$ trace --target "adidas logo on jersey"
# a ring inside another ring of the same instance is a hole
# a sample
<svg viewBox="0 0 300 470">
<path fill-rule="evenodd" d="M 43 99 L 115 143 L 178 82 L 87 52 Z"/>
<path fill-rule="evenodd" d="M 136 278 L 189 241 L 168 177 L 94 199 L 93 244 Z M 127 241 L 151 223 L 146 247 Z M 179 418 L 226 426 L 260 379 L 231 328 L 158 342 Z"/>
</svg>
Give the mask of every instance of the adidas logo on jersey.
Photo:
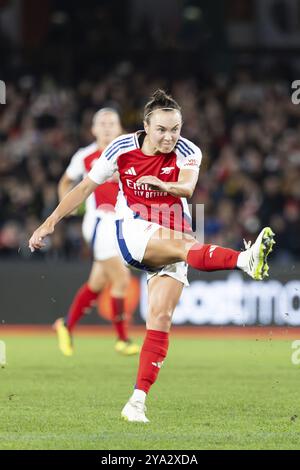
<svg viewBox="0 0 300 470">
<path fill-rule="evenodd" d="M 135 171 L 134 167 L 129 168 L 126 172 L 125 170 L 125 174 L 130 175 L 137 175 L 136 171 Z"/>
<path fill-rule="evenodd" d="M 161 169 L 161 173 L 159 174 L 170 174 L 171 172 L 174 168 L 175 167 L 165 167 Z"/>
</svg>

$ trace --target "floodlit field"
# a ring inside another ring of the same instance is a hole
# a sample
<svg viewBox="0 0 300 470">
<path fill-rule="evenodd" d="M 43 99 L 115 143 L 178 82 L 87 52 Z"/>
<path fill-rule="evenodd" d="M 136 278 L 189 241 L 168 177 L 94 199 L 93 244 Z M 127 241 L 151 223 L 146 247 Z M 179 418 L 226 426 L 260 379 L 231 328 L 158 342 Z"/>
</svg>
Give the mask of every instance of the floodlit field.
<svg viewBox="0 0 300 470">
<path fill-rule="evenodd" d="M 33 335 L 23 336 L 8 335 L 3 338 L 7 347 L 7 366 L 0 371 L 0 449 L 178 449 L 300 449 L 300 418 L 299 381 L 300 367 L 291 363 L 291 340 L 257 339 L 243 339 L 235 340 L 173 337 L 171 341 L 170 352 L 149 397 L 147 415 L 151 422 L 146 425 L 125 423 L 120 418 L 120 412 L 129 395 L 134 384 L 138 358 L 119 357 L 113 350 L 113 337 L 81 336 L 76 338 L 76 355 L 72 358 L 64 358 L 57 349 L 55 337 Z"/>
</svg>

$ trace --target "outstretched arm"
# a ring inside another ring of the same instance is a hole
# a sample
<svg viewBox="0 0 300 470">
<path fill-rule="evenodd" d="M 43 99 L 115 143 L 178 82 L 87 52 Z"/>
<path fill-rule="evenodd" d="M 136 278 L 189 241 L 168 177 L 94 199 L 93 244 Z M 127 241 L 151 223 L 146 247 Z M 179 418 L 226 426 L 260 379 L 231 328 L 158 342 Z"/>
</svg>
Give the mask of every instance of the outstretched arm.
<svg viewBox="0 0 300 470">
<path fill-rule="evenodd" d="M 58 184 L 58 191 L 59 201 L 63 201 L 61 200 L 73 189 L 76 182 L 68 177 L 67 173 L 65 172 L 61 178 Z"/>
<path fill-rule="evenodd" d="M 59 202 L 62 201 L 65 196 L 76 186 L 76 182 L 67 175 L 66 171 L 62 176 L 58 184 L 58 192 Z M 77 214 L 77 210 L 72 211 L 69 215 L 73 215 L 72 216 Z M 77 182 L 78 184 L 78 179 Z"/>
<path fill-rule="evenodd" d="M 56 224 L 63 218 L 74 211 L 96 188 L 99 185 L 93 181 L 88 176 L 65 196 L 53 212 L 37 230 L 36 229 L 29 241 L 29 247 L 32 252 L 45 246 L 43 239 L 54 231 Z"/>
</svg>

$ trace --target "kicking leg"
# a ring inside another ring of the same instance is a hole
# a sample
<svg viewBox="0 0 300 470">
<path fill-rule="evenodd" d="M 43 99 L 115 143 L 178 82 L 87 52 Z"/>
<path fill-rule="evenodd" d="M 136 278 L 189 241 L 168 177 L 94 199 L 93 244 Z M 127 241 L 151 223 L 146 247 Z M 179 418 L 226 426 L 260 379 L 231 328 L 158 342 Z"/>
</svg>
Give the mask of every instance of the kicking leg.
<svg viewBox="0 0 300 470">
<path fill-rule="evenodd" d="M 256 280 L 262 280 L 268 276 L 268 268 L 267 259 L 272 250 L 274 243 L 274 234 L 270 228 L 266 227 L 261 231 L 253 245 L 244 252 L 241 252 L 216 245 L 199 243 L 191 236 L 172 231 L 165 228 L 161 228 L 152 236 L 147 245 L 142 262 L 152 267 L 157 267 L 174 263 L 180 261 L 184 261 L 193 268 L 202 271 L 211 271 L 241 269 L 251 277 Z"/>
</svg>

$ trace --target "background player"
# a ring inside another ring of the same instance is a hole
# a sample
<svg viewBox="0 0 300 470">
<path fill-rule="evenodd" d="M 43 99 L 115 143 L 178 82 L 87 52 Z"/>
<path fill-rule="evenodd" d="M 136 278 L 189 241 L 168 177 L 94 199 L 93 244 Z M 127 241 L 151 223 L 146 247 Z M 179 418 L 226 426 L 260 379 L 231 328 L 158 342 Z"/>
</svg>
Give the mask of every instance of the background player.
<svg viewBox="0 0 300 470">
<path fill-rule="evenodd" d="M 65 319 L 60 318 L 55 322 L 54 327 L 58 336 L 60 350 L 67 356 L 71 356 L 73 352 L 72 334 L 76 324 L 80 319 L 95 303 L 99 294 L 107 284 L 110 284 L 112 320 L 117 336 L 117 341 L 115 347 L 116 351 L 126 355 L 131 355 L 139 353 L 139 346 L 130 341 L 128 337 L 124 311 L 124 299 L 130 280 L 130 275 L 128 270 L 124 265 L 119 256 L 115 238 L 115 214 L 114 209 L 118 192 L 118 177 L 115 175 L 105 183 L 97 187 L 87 200 L 83 222 L 83 234 L 85 241 L 92 246 L 94 262 L 88 280 L 77 292 L 75 296 Z M 85 148 L 81 148 L 75 153 L 59 183 L 59 196 L 60 200 L 74 187 L 75 183 L 84 178 L 101 155 L 103 149 L 115 138 L 121 134 L 122 130 L 119 114 L 113 108 L 103 108 L 94 115 L 91 131 L 96 140 Z"/>
<path fill-rule="evenodd" d="M 187 264 L 200 271 L 209 271 L 241 269 L 254 279 L 262 281 L 268 274 L 267 257 L 272 249 L 274 234 L 269 227 L 263 229 L 252 246 L 242 252 L 214 245 L 200 243 L 188 232 L 189 228 L 185 221 L 188 216 L 186 198 L 192 195 L 197 182 L 202 155 L 200 149 L 188 140 L 181 137 L 182 118 L 180 106 L 162 90 L 158 90 L 146 105 L 144 112 L 144 130 L 115 139 L 105 150 L 86 178 L 69 193 L 44 223 L 34 232 L 28 244 L 32 251 L 43 246 L 43 238 L 54 231 L 55 225 L 66 215 L 76 208 L 95 188 L 113 175 L 115 171 L 119 170 L 121 189 L 117 207 L 116 223 L 119 248 L 126 263 L 149 273 L 148 294 L 147 332 L 141 352 L 138 373 L 134 392 L 122 411 L 122 417 L 131 422 L 148 422 L 145 413 L 145 400 L 150 388 L 156 380 L 160 369 L 167 354 L 172 316 L 181 294 L 183 286 L 187 284 Z M 181 221 L 169 210 L 175 204 L 181 208 Z"/>
</svg>

